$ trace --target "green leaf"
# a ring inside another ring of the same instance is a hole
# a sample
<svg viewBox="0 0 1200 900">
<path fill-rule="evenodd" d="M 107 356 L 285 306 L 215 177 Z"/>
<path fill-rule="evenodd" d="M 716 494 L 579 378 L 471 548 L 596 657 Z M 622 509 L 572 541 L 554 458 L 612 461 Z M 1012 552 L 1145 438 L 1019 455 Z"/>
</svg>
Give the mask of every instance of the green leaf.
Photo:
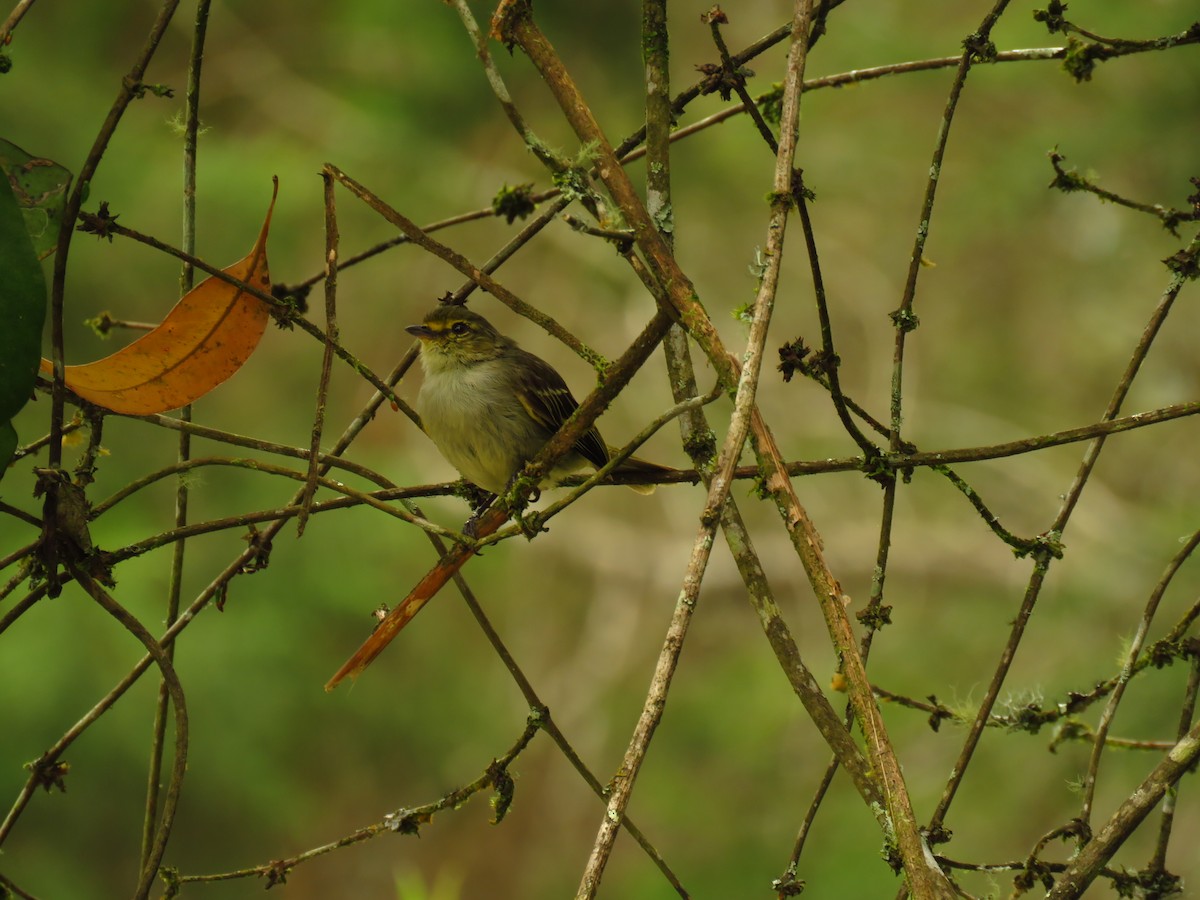
<svg viewBox="0 0 1200 900">
<path fill-rule="evenodd" d="M 8 176 L 8 180 L 25 221 L 25 228 L 31 238 L 38 259 L 44 259 L 54 253 L 72 174 L 65 168 L 50 160 L 35 157 L 0 137 L 0 167 Z"/>
<path fill-rule="evenodd" d="M 0 425 L 0 468 L 0 480 L 7 468 L 8 462 L 12 457 L 16 450 L 18 442 L 18 437 L 15 429 L 10 421 L 2 421 Z"/>
<path fill-rule="evenodd" d="M 0 281 L 0 478 L 4 472 L 16 446 L 16 434 L 10 421 L 30 398 L 39 364 L 41 339 L 46 310 L 46 289 L 42 269 L 16 198 L 7 177 L 0 177 L 0 272 L 4 273 Z"/>
</svg>

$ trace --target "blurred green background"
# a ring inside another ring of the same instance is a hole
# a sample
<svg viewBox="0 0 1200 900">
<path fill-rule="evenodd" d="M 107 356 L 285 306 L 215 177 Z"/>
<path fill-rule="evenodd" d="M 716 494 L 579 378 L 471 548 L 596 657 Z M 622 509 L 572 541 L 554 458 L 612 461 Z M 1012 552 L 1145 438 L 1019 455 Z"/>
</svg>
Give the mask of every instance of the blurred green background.
<svg viewBox="0 0 1200 900">
<path fill-rule="evenodd" d="M 1159 261 L 1183 246 L 1151 217 L 1049 189 L 1051 147 L 1111 191 L 1181 208 L 1199 170 L 1200 53 L 1195 46 L 1110 61 L 1079 85 L 1050 61 L 973 69 L 951 135 L 919 288 L 906 368 L 905 435 L 926 450 L 1004 441 L 1097 421 L 1169 276 Z M 292 855 L 471 781 L 521 733 L 526 706 L 459 598 L 446 590 L 356 684 L 325 695 L 321 686 L 368 632 L 374 607 L 398 602 L 434 560 L 418 531 L 368 510 L 316 516 L 300 541 L 290 525 L 276 542 L 267 571 L 234 580 L 224 614 L 206 609 L 177 645 L 192 727 L 188 775 L 166 862 L 186 873 L 224 872 Z M 204 62 L 197 226 L 199 255 L 220 266 L 241 257 L 253 242 L 276 174 L 282 183 L 270 245 L 272 279 L 292 283 L 322 270 L 321 164 L 330 160 L 419 223 L 487 206 L 501 185 L 548 181 L 498 110 L 454 11 L 440 3 L 214 2 Z M 777 669 L 725 550 L 716 551 L 665 716 L 629 811 L 697 898 L 769 897 L 829 755 Z M 617 767 L 636 719 L 690 550 L 703 491 L 678 485 L 644 498 L 624 490 L 597 490 L 534 542 L 509 542 L 468 565 L 466 576 L 565 733 L 603 782 Z M 883 418 L 889 397 L 893 328 L 932 150 L 953 69 L 805 95 L 800 145 L 847 392 Z M 1113 674 L 1155 580 L 1198 521 L 1197 422 L 1187 418 L 1112 438 L 1081 501 L 1009 679 L 1006 704 L 1054 703 Z M 497 828 L 483 798 L 434 819 L 418 840 L 387 835 L 301 866 L 275 891 L 290 898 L 560 898 L 574 891 L 603 809 L 544 735 L 516 761 L 516 805 Z M 1030 574 L 943 478 L 921 471 L 900 492 L 887 589 L 895 624 L 876 639 L 870 669 L 881 686 L 969 710 L 981 699 Z M 155 683 L 146 677 L 69 750 L 68 793 L 35 796 L 0 855 L 0 871 L 39 897 L 87 900 L 127 895 L 135 880 Z M 77 171 L 155 15 L 155 2 L 36 4 L 13 36 L 13 70 L 0 80 L 0 136 Z M 76 588 L 25 615 L 0 642 L 0 798 L 15 798 L 32 761 L 127 673 L 142 649 Z M 674 146 L 677 255 L 732 348 L 745 338 L 731 311 L 753 298 L 755 248 L 764 245 L 773 160 L 749 122 L 739 117 Z M 987 733 L 948 819 L 951 857 L 989 863 L 1022 859 L 1041 835 L 1075 815 L 1089 748 L 1075 743 L 1048 754 L 1049 735 Z M 179 244 L 183 94 L 193 9 L 181 8 L 145 78 L 175 87 L 174 100 L 147 98 L 130 107 L 92 184 L 88 209 L 107 200 L 122 224 Z M 614 358 L 652 314 L 651 302 L 610 247 L 556 223 L 498 273 L 502 283 Z M 536 12 L 614 143 L 643 118 L 638 4 L 541 2 Z M 305 334 L 271 329 L 245 369 L 195 407 L 198 422 L 291 445 L 307 445 L 322 348 Z M 809 59 L 808 76 L 957 53 L 991 4 L 848 0 Z M 67 362 L 87 362 L 113 350 L 81 323 L 105 309 L 130 320 L 160 319 L 177 295 L 177 263 L 138 244 L 75 236 L 66 290 Z M 342 343 L 381 374 L 410 346 L 403 330 L 462 278 L 420 251 L 402 246 L 339 276 Z M 840 777 L 818 819 L 799 870 L 813 898 L 891 897 L 896 888 L 871 816 Z M 859 475 L 798 480 L 834 571 L 858 606 L 868 595 L 878 536 L 880 489 Z M 1084 449 L 1074 446 L 958 468 L 1010 530 L 1029 537 L 1049 527 Z M 772 583 L 809 664 L 824 682 L 836 667 L 819 612 L 773 511 L 735 487 Z M 783 384 L 768 361 L 759 401 L 789 459 L 854 454 L 824 394 L 810 383 Z M 1197 290 L 1187 287 L 1126 402 L 1128 413 L 1197 398 Z M 935 735 L 918 712 L 884 708 L 921 821 L 931 814 L 966 730 L 947 724 Z M 454 473 L 409 421 L 385 407 L 348 454 L 402 484 L 448 479 Z M 175 436 L 137 421 L 108 419 L 93 501 L 174 460 Z M 1101 34 L 1142 39 L 1182 31 L 1196 17 L 1195 3 L 1075 0 L 1068 17 Z M 212 467 L 191 480 L 194 521 L 285 504 L 291 481 Z M 1174 733 L 1186 673 L 1181 665 L 1136 680 L 1113 728 L 1121 736 L 1165 740 Z M 115 508 L 92 527 L 101 548 L 119 548 L 170 527 L 174 486 L 168 479 Z M 770 342 L 819 337 L 800 231 L 793 231 Z M 579 149 L 525 58 L 492 49 L 536 133 L 569 156 Z M 611 443 L 621 443 L 671 402 L 657 355 L 600 422 Z M 160 550 L 119 567 L 116 598 L 158 631 L 171 555 Z M 680 91 L 715 54 L 698 4 L 671 4 L 672 79 Z M 601 893 L 606 898 L 668 898 L 671 889 L 628 837 L 620 838 Z M 591 371 L 540 331 L 482 295 L 475 307 L 559 367 L 581 396 Z M 245 545 L 232 530 L 188 543 L 184 602 L 199 593 Z M 1157 753 L 1107 754 L 1095 811 L 1100 823 L 1158 761 Z M 1200 810 L 1185 779 L 1168 868 L 1197 884 Z M 728 4 L 727 42 L 737 50 L 787 20 L 789 3 Z M 337 209 L 345 255 L 393 235 L 381 218 L 341 191 Z M 327 447 L 373 391 L 341 365 L 334 369 Z M 999 49 L 1061 45 L 1016 2 L 992 34 Z M 438 235 L 479 263 L 517 228 L 486 219 Z M 1200 572 L 1189 562 L 1165 597 L 1157 638 L 1198 595 Z M 2 499 L 36 513 L 31 470 L 45 455 L 7 472 Z M 264 885 L 247 880 L 186 887 L 185 897 L 247 898 Z M 751 63 L 755 95 L 783 78 L 783 45 Z M 50 401 L 42 396 L 16 422 L 23 441 L 46 433 Z M 674 428 L 665 428 L 642 455 L 685 466 Z M 1157 817 L 1114 860 L 1144 867 Z M 32 527 L 2 518 L 0 555 L 34 539 Z M 466 518 L 461 500 L 429 500 L 425 511 L 451 527 Z M 1008 895 L 1009 878 L 966 878 L 972 893 Z M 692 104 L 681 124 L 725 107 L 715 95 Z M 194 455 L 244 455 L 199 439 Z M 709 408 L 718 429 L 728 404 Z"/>
</svg>

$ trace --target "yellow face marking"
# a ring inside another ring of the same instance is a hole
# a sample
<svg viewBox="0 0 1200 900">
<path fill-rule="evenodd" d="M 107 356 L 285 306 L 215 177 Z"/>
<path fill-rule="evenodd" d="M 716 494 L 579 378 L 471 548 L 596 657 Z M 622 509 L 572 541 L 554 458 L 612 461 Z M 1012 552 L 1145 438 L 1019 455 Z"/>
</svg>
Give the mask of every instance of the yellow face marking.
<svg viewBox="0 0 1200 900">
<path fill-rule="evenodd" d="M 423 324 L 430 331 L 432 336 L 453 336 L 462 337 L 473 330 L 470 321 L 459 318 L 450 318 L 434 317 L 426 320 Z"/>
</svg>

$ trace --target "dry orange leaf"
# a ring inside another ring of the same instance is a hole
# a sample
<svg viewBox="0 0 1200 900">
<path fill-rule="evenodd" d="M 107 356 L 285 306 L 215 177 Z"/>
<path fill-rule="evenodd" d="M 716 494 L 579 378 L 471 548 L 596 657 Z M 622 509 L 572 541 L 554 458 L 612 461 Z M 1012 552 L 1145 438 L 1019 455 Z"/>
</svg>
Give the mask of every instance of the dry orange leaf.
<svg viewBox="0 0 1200 900">
<path fill-rule="evenodd" d="M 254 352 L 269 320 L 269 305 L 238 287 L 211 276 L 186 294 L 157 327 L 109 356 L 89 364 L 65 367 L 65 384 L 82 399 L 115 412 L 132 415 L 153 415 L 190 404 L 232 376 Z M 271 285 L 266 254 L 266 243 L 278 185 L 276 181 L 271 203 L 258 238 L 248 256 L 223 270 L 227 274 L 269 293 Z M 41 359 L 41 372 L 51 376 L 53 372 L 52 362 Z"/>
</svg>

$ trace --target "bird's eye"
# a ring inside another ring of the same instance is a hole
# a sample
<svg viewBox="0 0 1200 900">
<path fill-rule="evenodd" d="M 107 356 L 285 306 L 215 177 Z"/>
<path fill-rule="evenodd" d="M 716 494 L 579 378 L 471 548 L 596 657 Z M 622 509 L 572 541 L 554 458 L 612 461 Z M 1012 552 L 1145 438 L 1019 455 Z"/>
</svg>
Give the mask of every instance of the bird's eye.
<svg viewBox="0 0 1200 900">
<path fill-rule="evenodd" d="M 470 326 L 464 322 L 460 321 L 454 323 L 451 327 L 452 332 L 457 335 L 463 335 L 469 332 Z"/>
</svg>

